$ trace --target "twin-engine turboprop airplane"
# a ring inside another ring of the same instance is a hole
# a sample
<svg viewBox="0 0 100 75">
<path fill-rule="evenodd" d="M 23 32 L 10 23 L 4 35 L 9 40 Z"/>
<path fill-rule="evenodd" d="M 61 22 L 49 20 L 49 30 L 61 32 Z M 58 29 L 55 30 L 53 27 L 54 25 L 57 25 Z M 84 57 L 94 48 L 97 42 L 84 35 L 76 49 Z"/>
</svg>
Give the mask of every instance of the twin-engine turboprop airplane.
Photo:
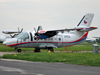
<svg viewBox="0 0 100 75">
<path fill-rule="evenodd" d="M 55 51 L 52 49 L 55 48 L 69 46 L 79 44 L 84 42 L 86 39 L 89 31 L 96 29 L 98 28 L 96 27 L 90 27 L 94 14 L 89 13 L 85 15 L 84 16 L 77 26 L 78 27 L 76 27 L 72 29 L 68 29 L 52 30 L 48 30 L 46 31 L 42 30 L 41 26 L 38 27 L 37 32 L 35 28 L 34 30 L 36 31 L 30 32 L 23 32 L 18 35 L 15 37 L 10 39 L 6 39 L 3 43 L 5 45 L 11 47 L 15 47 L 15 48 L 18 52 L 22 52 L 20 51 L 22 50 L 17 48 L 23 48 L 21 47 L 28 48 L 35 48 L 35 52 L 40 52 L 40 49 L 47 49 L 51 51 Z"/>
</svg>

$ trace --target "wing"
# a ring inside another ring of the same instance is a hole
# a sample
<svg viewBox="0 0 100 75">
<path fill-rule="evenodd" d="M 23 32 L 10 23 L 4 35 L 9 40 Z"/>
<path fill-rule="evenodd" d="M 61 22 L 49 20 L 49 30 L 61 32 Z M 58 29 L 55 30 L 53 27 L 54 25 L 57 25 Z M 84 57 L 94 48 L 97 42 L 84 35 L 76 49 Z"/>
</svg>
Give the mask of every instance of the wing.
<svg viewBox="0 0 100 75">
<path fill-rule="evenodd" d="M 67 32 L 71 31 L 76 30 L 76 28 L 70 29 L 66 29 L 68 28 L 64 29 L 56 30 L 52 30 L 50 31 L 60 32 L 69 31 Z"/>
<path fill-rule="evenodd" d="M 57 33 L 62 32 L 63 33 L 65 31 L 69 31 L 67 32 L 75 30 L 75 28 L 73 29 L 66 29 L 54 30 L 43 31 L 39 31 L 38 34 L 39 35 L 36 34 L 38 38 L 39 39 L 44 39 L 49 38 L 56 35 Z"/>
</svg>

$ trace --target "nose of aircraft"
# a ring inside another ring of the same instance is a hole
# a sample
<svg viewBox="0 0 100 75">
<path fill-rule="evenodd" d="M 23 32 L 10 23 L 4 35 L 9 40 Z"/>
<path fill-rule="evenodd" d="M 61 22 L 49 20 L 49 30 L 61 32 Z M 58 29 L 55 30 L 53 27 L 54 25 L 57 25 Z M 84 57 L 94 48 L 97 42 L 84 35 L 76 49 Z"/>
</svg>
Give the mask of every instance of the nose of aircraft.
<svg viewBox="0 0 100 75">
<path fill-rule="evenodd" d="M 8 45 L 14 44 L 18 41 L 17 40 L 16 38 L 10 38 L 12 39 L 7 39 L 2 43 L 7 46 Z"/>
<path fill-rule="evenodd" d="M 3 44 L 6 45 L 7 43 L 7 41 L 4 41 Z"/>
<path fill-rule="evenodd" d="M 11 42 L 11 39 L 8 40 L 7 38 L 3 43 L 5 45 L 6 45 Z"/>
<path fill-rule="evenodd" d="M 3 43 L 4 45 L 8 45 L 11 41 L 12 43 L 12 39 L 6 39 Z"/>
</svg>

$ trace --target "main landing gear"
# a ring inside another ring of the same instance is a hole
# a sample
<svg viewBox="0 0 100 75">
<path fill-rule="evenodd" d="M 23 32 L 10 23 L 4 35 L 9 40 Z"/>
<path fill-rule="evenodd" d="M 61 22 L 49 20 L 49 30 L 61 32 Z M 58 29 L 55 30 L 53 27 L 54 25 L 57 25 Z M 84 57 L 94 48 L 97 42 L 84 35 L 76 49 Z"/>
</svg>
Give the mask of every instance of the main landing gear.
<svg viewBox="0 0 100 75">
<path fill-rule="evenodd" d="M 48 51 L 53 52 L 54 52 L 54 50 L 51 46 L 49 49 L 48 47 Z"/>
<path fill-rule="evenodd" d="M 47 48 L 43 48 L 45 49 L 48 49 L 48 51 L 53 52 L 54 52 L 54 49 L 51 47 Z M 40 48 L 35 48 L 34 52 L 40 52 Z M 41 47 L 41 49 L 42 49 L 42 48 Z"/>
<path fill-rule="evenodd" d="M 40 52 L 40 48 L 35 48 L 34 52 Z"/>
</svg>

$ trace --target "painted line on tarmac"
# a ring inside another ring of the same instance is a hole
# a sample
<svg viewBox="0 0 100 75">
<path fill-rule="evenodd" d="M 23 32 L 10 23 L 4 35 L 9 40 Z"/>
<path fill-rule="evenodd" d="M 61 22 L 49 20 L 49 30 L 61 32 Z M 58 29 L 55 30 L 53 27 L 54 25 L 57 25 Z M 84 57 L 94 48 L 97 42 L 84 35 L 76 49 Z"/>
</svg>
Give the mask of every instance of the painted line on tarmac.
<svg viewBox="0 0 100 75">
<path fill-rule="evenodd" d="M 28 71 L 17 68 L 10 67 L 0 66 L 0 71 L 13 72 L 18 72 L 22 74 L 26 74 L 29 75 L 27 74 L 39 75 L 46 75 L 44 74 L 32 73 L 28 72 Z"/>
<path fill-rule="evenodd" d="M 1 58 L 0 60 L 3 61 L 14 61 L 26 63 L 43 63 L 41 62 L 35 62 L 22 60 L 12 59 L 5 59 Z"/>
<path fill-rule="evenodd" d="M 22 74 L 26 74 L 28 73 L 24 70 L 18 69 L 19 68 L 14 68 L 10 67 L 0 66 L 0 71 L 4 71 L 13 72 L 18 72 Z"/>
</svg>

